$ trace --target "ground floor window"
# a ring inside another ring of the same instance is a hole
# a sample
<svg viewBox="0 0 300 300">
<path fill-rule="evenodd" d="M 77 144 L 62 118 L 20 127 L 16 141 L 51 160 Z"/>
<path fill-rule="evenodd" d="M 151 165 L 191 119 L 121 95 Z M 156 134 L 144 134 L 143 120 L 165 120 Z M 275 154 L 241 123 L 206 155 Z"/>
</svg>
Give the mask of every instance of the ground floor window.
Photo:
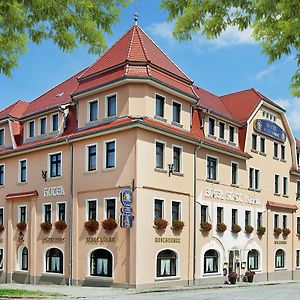
<svg viewBox="0 0 300 300">
<path fill-rule="evenodd" d="M 113 258 L 111 253 L 107 250 L 103 249 L 97 249 L 91 253 L 90 260 L 90 275 L 94 276 L 111 277 L 112 277 L 113 262 Z"/>
<path fill-rule="evenodd" d="M 296 250 L 296 267 L 299 268 L 300 266 L 300 250 Z"/>
<path fill-rule="evenodd" d="M 275 254 L 275 268 L 284 268 L 285 266 L 285 253 L 282 249 L 278 249 Z"/>
<path fill-rule="evenodd" d="M 175 252 L 171 250 L 164 250 L 160 252 L 159 253 L 157 257 L 157 277 L 163 277 L 176 276 L 177 274 L 177 256 Z"/>
<path fill-rule="evenodd" d="M 217 251 L 215 250 L 209 249 L 211 250 L 206 251 L 204 255 L 204 273 L 217 273 L 218 271 L 219 259 L 219 255 Z"/>
<path fill-rule="evenodd" d="M 57 273 L 63 273 L 63 255 L 62 251 L 56 248 L 50 248 L 46 253 L 46 272 Z"/>
<path fill-rule="evenodd" d="M 4 253 L 3 249 L 0 249 L 0 270 L 4 269 L 3 268 L 3 257 Z"/>
<path fill-rule="evenodd" d="M 29 270 L 28 269 L 28 251 L 27 247 L 23 246 L 25 247 L 20 248 L 19 255 L 19 264 L 20 270 L 25 271 Z"/>
<path fill-rule="evenodd" d="M 257 270 L 259 265 L 259 252 L 257 250 L 253 249 L 248 252 L 247 262 L 248 270 Z"/>
</svg>

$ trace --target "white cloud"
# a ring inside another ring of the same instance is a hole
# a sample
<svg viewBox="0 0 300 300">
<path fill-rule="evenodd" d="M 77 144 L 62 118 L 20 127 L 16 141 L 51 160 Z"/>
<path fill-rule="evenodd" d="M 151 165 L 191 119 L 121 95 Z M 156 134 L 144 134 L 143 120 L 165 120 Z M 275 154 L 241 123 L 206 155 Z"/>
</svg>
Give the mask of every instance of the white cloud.
<svg viewBox="0 0 300 300">
<path fill-rule="evenodd" d="M 161 23 L 154 23 L 147 27 L 147 31 L 148 31 L 153 35 L 160 38 L 167 40 L 169 42 L 174 42 L 175 40 L 175 39 L 172 34 L 173 30 L 173 23 L 163 22 Z"/>
<path fill-rule="evenodd" d="M 255 75 L 255 77 L 258 81 L 259 80 L 268 75 L 274 72 L 276 68 L 273 64 L 272 66 L 270 66 L 265 69 L 264 69 Z"/>
</svg>

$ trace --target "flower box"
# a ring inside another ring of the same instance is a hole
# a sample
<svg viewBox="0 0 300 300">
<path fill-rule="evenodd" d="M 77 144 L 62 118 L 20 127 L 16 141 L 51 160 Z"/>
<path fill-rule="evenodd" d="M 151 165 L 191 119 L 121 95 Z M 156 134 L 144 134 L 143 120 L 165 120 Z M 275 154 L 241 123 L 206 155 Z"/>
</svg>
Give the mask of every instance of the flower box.
<svg viewBox="0 0 300 300">
<path fill-rule="evenodd" d="M 174 220 L 172 224 L 172 229 L 175 231 L 180 231 L 182 230 L 184 226 L 184 222 L 179 220 Z"/>
<path fill-rule="evenodd" d="M 231 230 L 232 232 L 237 234 L 238 233 L 241 231 L 241 227 L 237 224 L 233 224 Z"/>
<path fill-rule="evenodd" d="M 103 229 L 109 231 L 113 230 L 118 227 L 116 220 L 111 218 L 108 218 L 102 221 L 102 225 Z"/>
<path fill-rule="evenodd" d="M 94 220 L 88 220 L 90 221 L 86 221 L 84 225 L 87 231 L 93 233 L 94 233 L 98 230 L 99 226 L 99 225 L 98 221 Z"/>
<path fill-rule="evenodd" d="M 266 230 L 266 228 L 261 226 L 262 227 L 258 227 L 257 232 L 257 234 L 261 236 L 265 234 Z"/>
<path fill-rule="evenodd" d="M 274 228 L 274 235 L 278 236 L 279 235 L 282 233 L 282 229 L 280 228 Z"/>
<path fill-rule="evenodd" d="M 3 232 L 5 228 L 4 225 L 0 224 L 0 232 Z"/>
<path fill-rule="evenodd" d="M 246 271 L 245 274 L 245 276 L 247 280 L 247 282 L 253 282 L 254 277 L 255 273 L 254 271 Z"/>
<path fill-rule="evenodd" d="M 50 222 L 44 222 L 40 224 L 41 229 L 46 232 L 50 232 L 52 228 L 52 223 Z"/>
<path fill-rule="evenodd" d="M 212 227 L 211 223 L 207 222 L 202 222 L 201 225 L 201 229 L 206 232 L 209 232 L 212 228 Z"/>
<path fill-rule="evenodd" d="M 235 272 L 231 272 L 228 276 L 229 282 L 232 284 L 236 284 L 237 277 L 237 273 Z"/>
<path fill-rule="evenodd" d="M 224 232 L 228 229 L 227 228 L 226 224 L 222 223 L 218 223 L 217 226 L 217 231 L 220 232 Z"/>
<path fill-rule="evenodd" d="M 67 227 L 67 225 L 65 221 L 60 220 L 58 221 L 54 224 L 55 228 L 59 231 L 62 231 L 66 229 Z"/>
<path fill-rule="evenodd" d="M 163 230 L 161 229 L 166 229 L 166 228 L 168 225 L 168 221 L 161 218 L 158 218 L 160 219 L 156 219 L 154 222 L 154 227 L 155 225 L 156 229 Z"/>
<path fill-rule="evenodd" d="M 248 225 L 245 226 L 245 231 L 247 234 L 251 234 L 253 232 L 254 228 L 252 226 Z"/>
<path fill-rule="evenodd" d="M 286 228 L 283 228 L 282 233 L 283 236 L 287 236 L 291 233 L 290 229 Z"/>
<path fill-rule="evenodd" d="M 21 231 L 26 230 L 27 226 L 27 223 L 26 223 L 20 222 L 22 223 L 17 223 L 17 229 Z"/>
</svg>

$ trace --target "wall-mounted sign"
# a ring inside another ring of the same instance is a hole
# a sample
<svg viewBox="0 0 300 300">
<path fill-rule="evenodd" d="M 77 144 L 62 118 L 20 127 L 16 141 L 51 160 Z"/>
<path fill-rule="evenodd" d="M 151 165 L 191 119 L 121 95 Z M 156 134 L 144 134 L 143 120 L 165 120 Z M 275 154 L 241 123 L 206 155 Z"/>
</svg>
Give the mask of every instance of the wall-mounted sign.
<svg viewBox="0 0 300 300">
<path fill-rule="evenodd" d="M 253 195 L 246 195 L 242 193 L 226 192 L 222 191 L 222 190 L 210 188 L 206 188 L 205 193 L 205 197 L 207 198 L 211 198 L 230 201 L 243 203 L 257 205 L 261 205 L 261 199 Z"/>
<path fill-rule="evenodd" d="M 43 191 L 44 197 L 50 197 L 63 196 L 65 195 L 65 191 L 63 186 L 56 186 L 58 187 L 54 187 L 44 188 L 44 193 Z"/>
<path fill-rule="evenodd" d="M 120 223 L 120 227 L 122 228 L 126 228 L 128 229 L 132 227 L 133 216 L 132 213 L 132 189 L 128 188 L 126 188 L 122 190 L 120 196 L 120 200 L 123 206 L 121 209 Z"/>
<path fill-rule="evenodd" d="M 86 239 L 86 243 L 91 244 L 108 243 L 116 242 L 115 241 L 115 237 L 87 237 Z"/>
<path fill-rule="evenodd" d="M 263 119 L 256 119 L 255 124 L 254 122 L 254 127 L 256 130 L 257 131 L 279 141 L 284 142 L 286 141 L 286 134 L 282 128 L 280 127 L 275 123 L 271 121 Z"/>
<path fill-rule="evenodd" d="M 287 244 L 287 242 L 285 241 L 274 241 L 274 244 L 277 245 Z"/>
<path fill-rule="evenodd" d="M 164 238 L 159 237 L 155 238 L 155 243 L 180 243 L 180 238 Z"/>
<path fill-rule="evenodd" d="M 63 243 L 65 242 L 65 238 L 44 238 L 42 241 L 42 243 Z"/>
</svg>

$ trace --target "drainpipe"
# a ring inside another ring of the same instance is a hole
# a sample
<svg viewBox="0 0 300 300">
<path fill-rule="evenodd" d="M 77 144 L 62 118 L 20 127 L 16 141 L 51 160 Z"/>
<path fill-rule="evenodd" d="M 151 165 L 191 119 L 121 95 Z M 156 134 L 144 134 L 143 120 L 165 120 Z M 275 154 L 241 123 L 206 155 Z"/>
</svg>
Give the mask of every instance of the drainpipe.
<svg viewBox="0 0 300 300">
<path fill-rule="evenodd" d="M 266 254 L 267 260 L 267 281 L 269 281 L 269 261 L 268 257 L 269 251 L 269 232 L 267 231 L 267 256 Z M 273 225 L 271 224 L 269 224 L 269 211 L 268 206 L 266 211 L 267 215 L 267 229 L 270 228 L 272 228 Z"/>
</svg>

